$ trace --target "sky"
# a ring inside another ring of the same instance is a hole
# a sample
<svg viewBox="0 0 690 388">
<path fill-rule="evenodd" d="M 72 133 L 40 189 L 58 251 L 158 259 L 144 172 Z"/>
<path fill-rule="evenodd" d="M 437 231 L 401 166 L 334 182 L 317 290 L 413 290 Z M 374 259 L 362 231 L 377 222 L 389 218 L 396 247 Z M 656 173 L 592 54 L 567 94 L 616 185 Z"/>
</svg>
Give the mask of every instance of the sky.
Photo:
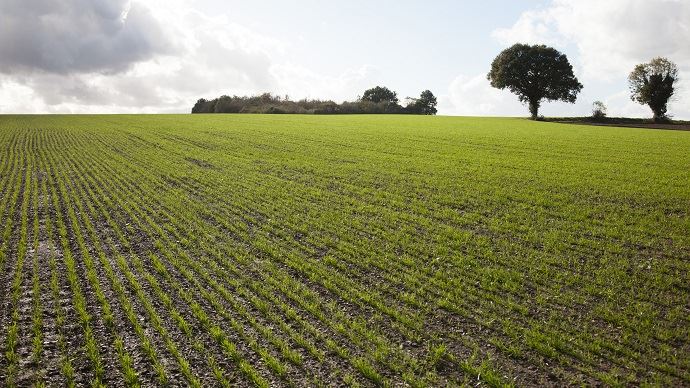
<svg viewBox="0 0 690 388">
<path fill-rule="evenodd" d="M 566 54 L 584 88 L 576 103 L 544 102 L 541 113 L 548 116 L 589 116 L 594 100 L 604 101 L 610 116 L 651 117 L 650 109 L 631 101 L 626 78 L 635 65 L 663 55 L 679 65 L 681 79 L 668 111 L 676 119 L 690 119 L 690 0 L 443 0 L 415 1 L 399 0 L 299 1 L 169 0 L 1 0 L 0 5 L 0 113 L 188 113 L 197 99 L 270 92 L 295 99 L 308 98 L 354 100 L 371 86 L 382 85 L 398 92 L 399 97 L 415 97 L 428 88 L 439 98 L 439 114 L 471 116 L 527 116 L 527 109 L 511 93 L 491 88 L 485 76 L 495 55 L 514 43 L 547 44 Z"/>
</svg>

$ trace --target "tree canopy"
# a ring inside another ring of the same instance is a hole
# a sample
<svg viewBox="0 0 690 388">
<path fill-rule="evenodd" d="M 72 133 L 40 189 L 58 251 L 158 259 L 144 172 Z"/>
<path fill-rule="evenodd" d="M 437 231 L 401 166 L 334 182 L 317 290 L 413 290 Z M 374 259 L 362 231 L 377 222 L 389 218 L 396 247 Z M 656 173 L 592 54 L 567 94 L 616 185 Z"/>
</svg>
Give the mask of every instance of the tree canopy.
<svg viewBox="0 0 690 388">
<path fill-rule="evenodd" d="M 628 77 L 632 100 L 644 105 L 648 105 L 653 112 L 655 122 L 663 121 L 667 119 L 667 106 L 668 102 L 675 92 L 675 84 L 678 80 L 678 69 L 676 64 L 665 58 L 658 57 L 651 60 L 650 62 L 637 65 Z"/>
<path fill-rule="evenodd" d="M 419 98 L 408 98 L 409 102 L 405 109 L 409 113 L 425 115 L 435 115 L 437 112 L 436 105 L 437 107 L 437 99 L 434 95 L 430 90 L 426 90 L 421 93 Z"/>
<path fill-rule="evenodd" d="M 375 103 L 385 102 L 389 102 L 394 104 L 398 103 L 397 93 L 391 90 L 386 87 L 376 86 L 376 87 L 369 89 L 365 91 L 361 98 L 362 101 L 369 101 Z"/>
<path fill-rule="evenodd" d="M 543 100 L 552 101 L 558 100 L 572 103 L 576 101 L 577 95 L 583 87 L 574 75 L 571 65 L 566 56 L 555 49 L 544 45 L 536 45 L 516 44 L 504 50 L 494 59 L 487 77 L 493 87 L 500 89 L 507 89 L 516 94 L 521 102 L 528 104 L 532 119 L 537 119 L 540 105 Z"/>
</svg>

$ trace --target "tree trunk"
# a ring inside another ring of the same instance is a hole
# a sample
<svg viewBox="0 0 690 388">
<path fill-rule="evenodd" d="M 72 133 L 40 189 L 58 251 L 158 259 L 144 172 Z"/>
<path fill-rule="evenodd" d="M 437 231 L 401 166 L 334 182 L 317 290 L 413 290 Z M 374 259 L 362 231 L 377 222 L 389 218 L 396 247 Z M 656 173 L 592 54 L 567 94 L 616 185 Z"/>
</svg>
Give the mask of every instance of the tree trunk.
<svg viewBox="0 0 690 388">
<path fill-rule="evenodd" d="M 663 107 L 654 106 L 654 107 L 650 105 L 651 110 L 652 108 L 653 114 L 653 119 L 655 123 L 662 123 L 666 121 L 667 120 L 666 113 L 666 108 L 662 106 Z"/>
<path fill-rule="evenodd" d="M 529 104 L 529 108 L 532 120 L 537 120 L 538 118 L 538 112 L 540 105 L 540 100 L 534 99 L 530 99 Z"/>
</svg>

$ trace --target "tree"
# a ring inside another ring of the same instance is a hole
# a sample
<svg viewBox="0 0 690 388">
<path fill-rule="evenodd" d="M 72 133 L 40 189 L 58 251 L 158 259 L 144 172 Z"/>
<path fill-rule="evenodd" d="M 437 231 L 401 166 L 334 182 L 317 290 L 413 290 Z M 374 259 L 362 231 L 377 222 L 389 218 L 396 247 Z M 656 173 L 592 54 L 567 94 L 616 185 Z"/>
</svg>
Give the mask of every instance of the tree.
<svg viewBox="0 0 690 388">
<path fill-rule="evenodd" d="M 555 49 L 544 45 L 536 45 L 516 44 L 504 50 L 494 59 L 487 77 L 493 87 L 500 89 L 507 89 L 516 94 L 521 102 L 528 104 L 532 119 L 536 119 L 542 100 L 553 101 L 559 100 L 571 103 L 575 103 L 577 95 L 583 87 L 574 75 L 572 68 L 566 56 Z"/>
<path fill-rule="evenodd" d="M 637 65 L 628 77 L 632 100 L 644 105 L 648 105 L 653 112 L 655 122 L 663 121 L 667 119 L 667 103 L 673 95 L 675 91 L 674 85 L 678 80 L 678 69 L 676 64 L 665 58 L 658 57 L 651 60 L 651 62 Z"/>
<path fill-rule="evenodd" d="M 215 105 L 213 101 L 209 101 L 205 99 L 201 98 L 196 103 L 192 109 L 192 113 L 213 113 Z"/>
<path fill-rule="evenodd" d="M 407 105 L 405 109 L 408 112 L 413 114 L 434 115 L 437 113 L 437 99 L 430 90 L 426 90 L 421 93 L 420 98 L 406 98 L 410 101 Z"/>
<path fill-rule="evenodd" d="M 366 90 L 361 98 L 362 101 L 368 101 L 376 103 L 383 102 L 389 102 L 394 104 L 398 103 L 397 93 L 388 89 L 387 87 L 376 86 L 376 87 Z"/>
<path fill-rule="evenodd" d="M 595 101 L 593 104 L 592 111 L 592 118 L 596 121 L 603 121 L 605 118 L 607 114 L 607 108 L 603 102 L 599 101 Z"/>
</svg>

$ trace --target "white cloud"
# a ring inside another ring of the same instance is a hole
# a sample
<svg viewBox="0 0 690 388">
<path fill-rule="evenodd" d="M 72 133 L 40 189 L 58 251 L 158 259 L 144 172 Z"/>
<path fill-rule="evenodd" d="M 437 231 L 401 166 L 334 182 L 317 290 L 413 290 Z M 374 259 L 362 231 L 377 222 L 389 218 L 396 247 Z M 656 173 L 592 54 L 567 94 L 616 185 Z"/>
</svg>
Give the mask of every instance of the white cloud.
<svg viewBox="0 0 690 388">
<path fill-rule="evenodd" d="M 12 68 L 0 75 L 0 112 L 188 112 L 199 97 L 211 98 L 226 94 L 254 94 L 267 91 L 289 95 L 294 98 L 329 98 L 338 99 L 353 98 L 376 71 L 373 67 L 364 65 L 339 74 L 325 75 L 286 60 L 289 43 L 261 34 L 233 21 L 225 14 L 209 15 L 190 7 L 187 2 L 176 0 L 150 0 L 145 3 L 118 0 L 117 6 L 105 13 L 118 21 L 131 20 L 137 13 L 152 16 L 151 23 L 174 48 L 174 52 L 165 52 L 149 57 L 133 58 L 113 72 L 112 67 L 86 66 L 70 67 L 68 62 L 79 62 L 83 53 L 77 52 L 61 67 L 51 67 L 41 62 L 26 71 Z M 54 12 L 67 21 L 74 15 L 64 9 L 75 9 L 82 0 L 62 0 Z M 24 9 L 17 0 L 2 6 L 7 9 Z M 50 43 L 49 27 L 42 26 L 46 34 L 31 39 L 42 39 Z M 53 64 L 50 52 L 40 51 L 41 44 L 33 48 L 49 59 L 46 63 Z M 4 43 L 6 48 L 16 44 L 8 37 Z M 95 30 L 104 29 L 109 26 L 94 26 Z M 98 24 L 100 19 L 96 18 L 92 22 Z"/>
<path fill-rule="evenodd" d="M 0 82 L 0 112 L 12 112 L 35 113 L 43 112 L 47 109 L 31 88 L 23 84 L 7 80 Z"/>
<path fill-rule="evenodd" d="M 338 75 L 327 75 L 318 73 L 302 66 L 291 64 L 277 64 L 271 68 L 271 73 L 276 80 L 276 94 L 288 94 L 292 98 L 302 98 L 331 99 L 335 101 L 352 100 L 362 91 L 373 84 L 378 71 L 374 66 L 365 65 L 355 69 L 348 70 Z"/>
<path fill-rule="evenodd" d="M 444 114 L 472 116 L 525 116 L 526 108 L 519 102 L 515 96 L 504 90 L 499 90 L 492 87 L 486 77 L 486 74 L 479 74 L 472 77 L 461 75 L 454 79 L 449 87 L 448 94 L 440 96 L 439 107 L 439 111 Z"/>
<path fill-rule="evenodd" d="M 680 63 L 690 61 L 690 2 L 682 0 L 555 0 L 548 8 L 538 11 L 525 11 L 511 28 L 495 30 L 493 36 L 506 45 L 518 42 L 555 44 L 562 46 L 569 42 L 578 48 L 580 62 L 585 76 L 603 79 L 616 78 L 621 73 L 627 74 L 635 64 L 648 60 L 656 56 L 666 56 Z"/>
<path fill-rule="evenodd" d="M 524 12 L 511 28 L 500 28 L 493 31 L 492 36 L 504 45 L 508 46 L 518 42 L 523 43 L 536 44 L 538 43 L 559 46 L 564 44 L 563 38 L 553 32 L 558 29 L 556 18 L 552 9 L 545 10 L 532 10 Z"/>
<path fill-rule="evenodd" d="M 64 0 L 42 1 L 4 0 L 0 5 L 0 72 L 10 73 L 39 71 L 66 74 L 94 71 L 117 72 L 125 70 L 132 64 L 171 50 L 173 45 L 162 32 L 160 26 L 147 9 L 138 3 L 133 4 L 126 0 L 97 1 L 85 0 Z"/>
</svg>

